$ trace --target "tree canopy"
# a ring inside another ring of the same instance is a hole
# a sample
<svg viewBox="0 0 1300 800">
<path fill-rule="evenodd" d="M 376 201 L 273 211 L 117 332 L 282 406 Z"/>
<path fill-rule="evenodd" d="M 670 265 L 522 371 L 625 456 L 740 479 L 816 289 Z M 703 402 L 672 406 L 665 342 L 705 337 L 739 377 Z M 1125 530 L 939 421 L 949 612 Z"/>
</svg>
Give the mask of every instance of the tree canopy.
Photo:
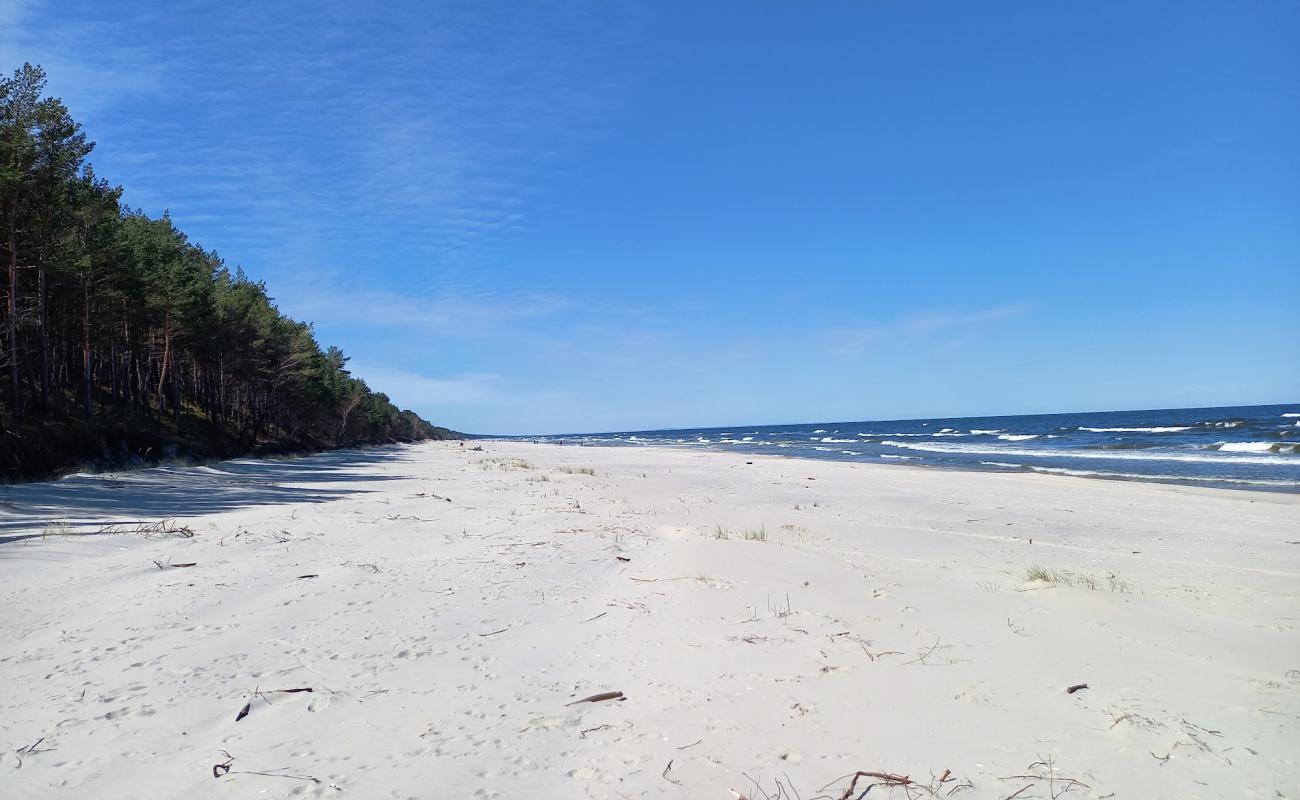
<svg viewBox="0 0 1300 800">
<path fill-rule="evenodd" d="M 0 82 L 0 285 L 3 289 L 0 413 L 7 425 L 0 448 L 0 475 L 29 477 L 97 457 L 97 451 L 149 457 L 145 450 L 182 450 L 197 455 L 229 455 L 269 448 L 300 449 L 449 437 L 453 434 L 397 407 L 347 370 L 347 358 L 337 347 L 321 348 L 310 327 L 279 312 L 263 283 L 227 266 L 218 254 L 190 241 L 166 213 L 158 219 L 121 204 L 122 189 L 97 176 L 87 160 L 94 146 L 60 100 L 44 96 L 45 73 L 28 63 Z"/>
</svg>

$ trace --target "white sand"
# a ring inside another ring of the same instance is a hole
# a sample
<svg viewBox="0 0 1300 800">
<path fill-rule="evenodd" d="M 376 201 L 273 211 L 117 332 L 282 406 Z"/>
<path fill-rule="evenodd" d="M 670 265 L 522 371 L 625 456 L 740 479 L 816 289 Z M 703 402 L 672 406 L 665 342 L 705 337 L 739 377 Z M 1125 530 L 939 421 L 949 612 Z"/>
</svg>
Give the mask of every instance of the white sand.
<svg viewBox="0 0 1300 800">
<path fill-rule="evenodd" d="M 818 790 L 858 768 L 909 775 L 948 797 L 1043 798 L 1300 797 L 1300 497 L 1030 475 L 980 474 L 666 450 L 487 443 L 481 453 L 446 444 L 130 473 L 0 489 L 0 678 L 0 794 L 7 798 L 234 798 L 308 796 L 370 798 L 841 797 L 846 781 Z M 72 532 L 172 515 L 196 536 L 39 536 L 45 524 L 65 520 Z M 1096 581 L 1095 587 L 1025 581 L 1033 564 Z M 485 469 L 485 458 L 527 458 L 531 469 Z M 627 700 L 564 705 L 602 691 L 624 691 Z M 867 799 L 905 796 L 905 787 L 880 786 Z M 252 692 L 300 687 L 316 691 L 255 697 Z M 225 752 L 233 756 L 230 775 L 212 777 Z M 596 476 L 560 472 L 560 465 L 594 468 Z M 744 541 L 742 530 L 764 530 L 767 541 Z"/>
</svg>

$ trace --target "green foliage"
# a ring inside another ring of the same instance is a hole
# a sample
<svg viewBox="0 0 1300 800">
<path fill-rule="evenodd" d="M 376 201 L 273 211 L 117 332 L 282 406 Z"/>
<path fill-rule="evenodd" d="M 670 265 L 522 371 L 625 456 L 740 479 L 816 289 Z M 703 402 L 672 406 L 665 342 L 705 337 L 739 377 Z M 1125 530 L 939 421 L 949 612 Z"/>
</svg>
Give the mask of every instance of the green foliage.
<svg viewBox="0 0 1300 800">
<path fill-rule="evenodd" d="M 276 442 L 300 449 L 449 437 L 451 433 L 399 408 L 347 371 L 347 357 L 335 347 L 322 350 L 309 326 L 282 315 L 269 297 L 264 284 L 226 266 L 219 255 L 190 241 L 166 214 L 156 219 L 120 205 L 121 190 L 98 178 L 85 160 L 93 148 L 60 101 L 42 97 L 46 80 L 40 68 L 25 65 L 0 83 L 0 286 L 4 293 L 3 350 L 0 354 L 0 412 L 11 426 L 0 452 L 0 473 L 21 474 L 15 449 L 24 432 L 45 432 L 52 421 L 83 430 L 159 431 L 174 437 L 206 425 L 199 438 L 218 441 L 220 450 L 249 451 Z"/>
</svg>

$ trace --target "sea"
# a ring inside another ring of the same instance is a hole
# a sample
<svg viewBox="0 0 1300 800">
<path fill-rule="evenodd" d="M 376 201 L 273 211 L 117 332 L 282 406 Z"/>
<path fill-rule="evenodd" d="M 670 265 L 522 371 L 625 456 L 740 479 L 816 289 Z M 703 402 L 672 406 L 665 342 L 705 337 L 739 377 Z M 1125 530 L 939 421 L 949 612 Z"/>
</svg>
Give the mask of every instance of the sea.
<svg viewBox="0 0 1300 800">
<path fill-rule="evenodd" d="M 976 417 L 814 423 L 511 437 L 584 446 L 631 446 L 693 448 L 805 458 L 999 472 L 1031 472 L 1105 479 L 1133 480 L 1228 488 L 1300 492 L 1300 403 L 1278 405 Z"/>
</svg>

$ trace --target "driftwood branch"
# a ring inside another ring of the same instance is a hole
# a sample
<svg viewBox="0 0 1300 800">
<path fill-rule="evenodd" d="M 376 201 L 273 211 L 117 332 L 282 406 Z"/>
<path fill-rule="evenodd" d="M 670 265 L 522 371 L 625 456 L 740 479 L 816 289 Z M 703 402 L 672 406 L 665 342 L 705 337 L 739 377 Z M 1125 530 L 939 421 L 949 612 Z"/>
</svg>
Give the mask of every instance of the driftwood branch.
<svg viewBox="0 0 1300 800">
<path fill-rule="evenodd" d="M 873 771 L 857 771 L 852 777 L 850 784 L 842 794 L 839 800 L 848 800 L 853 794 L 860 778 L 874 778 L 878 783 L 886 785 L 910 785 L 914 782 L 908 777 L 885 772 Z"/>
</svg>

